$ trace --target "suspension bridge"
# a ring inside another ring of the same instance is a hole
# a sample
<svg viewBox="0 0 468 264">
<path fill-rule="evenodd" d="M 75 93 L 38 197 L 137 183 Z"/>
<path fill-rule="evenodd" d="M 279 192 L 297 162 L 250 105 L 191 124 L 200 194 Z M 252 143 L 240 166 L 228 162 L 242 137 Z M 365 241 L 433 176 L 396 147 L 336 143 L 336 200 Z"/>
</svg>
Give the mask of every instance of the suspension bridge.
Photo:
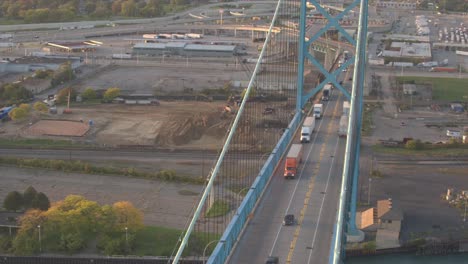
<svg viewBox="0 0 468 264">
<path fill-rule="evenodd" d="M 362 122 L 363 93 L 368 15 L 368 0 L 354 0 L 333 9 L 318 0 L 278 0 L 260 55 L 252 71 L 251 78 L 242 99 L 232 106 L 236 113 L 216 162 L 208 175 L 204 191 L 170 260 L 178 264 L 183 257 L 194 255 L 187 250 L 187 243 L 195 243 L 203 252 L 202 261 L 208 263 L 264 263 L 268 257 L 281 263 L 342 263 L 345 258 L 344 250 L 346 242 L 363 240 L 363 234 L 355 225 L 357 188 L 359 173 L 360 134 Z M 302 162 L 298 168 L 298 175 L 292 180 L 284 179 L 282 173 L 283 159 L 291 144 L 298 141 L 297 134 L 305 117 L 309 116 L 314 104 L 319 102 L 322 89 L 329 83 L 334 87 L 331 100 L 323 103 L 323 117 L 317 120 L 310 144 L 303 144 Z M 346 14 L 357 11 L 359 15 L 357 36 L 353 38 L 342 26 L 341 21 Z M 313 31 L 307 20 L 308 6 L 327 20 Z M 341 115 L 348 115 L 349 123 L 346 138 L 339 138 L 337 132 Z M 296 224 L 291 226 L 283 226 L 283 217 L 288 214 L 295 214 Z M 350 102 L 350 113 L 343 113 L 342 105 L 345 100 Z M 344 42 L 336 41 L 336 30 L 343 36 Z M 222 211 L 230 211 L 226 213 L 215 214 Z"/>
</svg>

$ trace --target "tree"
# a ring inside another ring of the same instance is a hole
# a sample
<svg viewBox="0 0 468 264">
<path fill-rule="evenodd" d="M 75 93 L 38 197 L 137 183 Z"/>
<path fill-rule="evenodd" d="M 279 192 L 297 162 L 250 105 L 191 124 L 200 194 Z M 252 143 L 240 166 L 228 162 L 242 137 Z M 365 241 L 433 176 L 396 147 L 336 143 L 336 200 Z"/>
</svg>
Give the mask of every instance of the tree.
<svg viewBox="0 0 468 264">
<path fill-rule="evenodd" d="M 120 89 L 118 88 L 108 88 L 105 92 L 103 97 L 105 101 L 111 101 L 116 98 L 116 97 L 120 95 Z"/>
<path fill-rule="evenodd" d="M 47 105 L 45 103 L 41 102 L 35 102 L 33 106 L 34 110 L 38 111 L 39 112 L 47 113 L 48 109 Z"/>
<path fill-rule="evenodd" d="M 26 209 L 30 208 L 33 201 L 36 197 L 37 195 L 37 191 L 31 186 L 30 186 L 24 191 L 23 196 L 23 205 L 25 209 Z"/>
<path fill-rule="evenodd" d="M 52 74 L 50 70 L 36 70 L 34 76 L 39 79 L 45 79 L 47 78 Z"/>
<path fill-rule="evenodd" d="M 44 193 L 40 192 L 36 194 L 34 198 L 31 202 L 31 207 L 37 209 L 44 211 L 47 211 L 50 207 L 50 202 L 48 198 Z"/>
<path fill-rule="evenodd" d="M 89 87 L 85 89 L 81 95 L 84 101 L 85 100 L 92 100 L 97 98 L 97 96 L 96 91 Z"/>
<path fill-rule="evenodd" d="M 67 103 L 69 94 L 70 94 L 71 98 L 74 98 L 76 97 L 76 91 L 72 88 L 63 88 L 65 89 L 61 89 L 57 94 L 56 103 L 59 104 Z M 72 101 L 71 99 L 69 100 Z"/>
<path fill-rule="evenodd" d="M 15 238 L 13 242 L 13 250 L 15 254 L 28 255 L 39 252 L 38 229 L 37 225 L 41 225 L 41 228 L 44 227 L 44 216 L 42 212 L 38 210 L 28 210 L 20 219 L 20 227 Z M 41 237 L 44 241 L 48 235 L 48 232 L 43 232 Z"/>
<path fill-rule="evenodd" d="M 16 211 L 22 208 L 23 206 L 23 198 L 21 194 L 17 191 L 13 191 L 9 193 L 8 194 L 4 199 L 3 206 L 4 208 L 10 211 Z"/>
<path fill-rule="evenodd" d="M 250 91 L 249 96 L 249 98 L 255 97 L 256 95 L 256 91 L 253 87 Z M 247 88 L 246 88 L 242 91 L 241 96 L 241 98 L 245 98 L 244 97 L 247 91 Z"/>
<path fill-rule="evenodd" d="M 113 209 L 116 216 L 116 224 L 117 230 L 124 230 L 126 226 L 130 230 L 135 231 L 143 227 L 143 216 L 142 212 L 135 208 L 131 202 L 125 201 L 120 201 L 122 202 L 117 202 L 113 204 Z"/>
<path fill-rule="evenodd" d="M 121 14 L 124 16 L 130 17 L 132 16 L 136 16 L 136 5 L 134 0 L 125 0 L 121 5 Z"/>
<path fill-rule="evenodd" d="M 54 73 L 52 77 L 51 83 L 53 86 L 61 84 L 67 81 L 70 81 L 76 78 L 75 74 L 73 72 L 70 61 L 65 63 L 60 65 L 60 66 Z"/>
<path fill-rule="evenodd" d="M 24 104 L 20 104 L 19 107 L 19 108 L 23 109 L 28 113 L 29 113 L 31 109 L 31 105 L 23 103 Z"/>
<path fill-rule="evenodd" d="M 14 108 L 8 113 L 9 117 L 13 120 L 21 120 L 25 119 L 28 115 L 28 114 L 29 113 L 22 108 Z"/>
<path fill-rule="evenodd" d="M 424 148 L 424 144 L 419 139 L 417 140 L 410 140 L 406 142 L 405 148 L 413 150 L 420 150 Z"/>
<path fill-rule="evenodd" d="M 19 83 L 11 84 L 13 83 L 7 83 L 0 87 L 0 100 L 4 100 L 7 104 L 14 104 L 30 98 L 32 97 L 32 92 L 28 90 Z"/>
</svg>

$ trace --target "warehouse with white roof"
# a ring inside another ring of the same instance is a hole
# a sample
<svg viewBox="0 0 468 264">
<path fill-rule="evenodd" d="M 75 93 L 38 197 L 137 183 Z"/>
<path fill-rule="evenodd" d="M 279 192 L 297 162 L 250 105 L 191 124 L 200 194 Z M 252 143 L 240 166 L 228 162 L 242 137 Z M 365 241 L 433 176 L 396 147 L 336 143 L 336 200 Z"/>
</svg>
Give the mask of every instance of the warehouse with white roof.
<svg viewBox="0 0 468 264">
<path fill-rule="evenodd" d="M 168 42 L 164 43 L 138 43 L 134 45 L 132 52 L 135 55 L 147 55 L 151 56 L 172 55 L 176 55 L 194 57 L 226 57 L 238 55 L 239 47 L 236 45 L 220 45 L 198 44 L 193 44 L 182 42 Z"/>
</svg>

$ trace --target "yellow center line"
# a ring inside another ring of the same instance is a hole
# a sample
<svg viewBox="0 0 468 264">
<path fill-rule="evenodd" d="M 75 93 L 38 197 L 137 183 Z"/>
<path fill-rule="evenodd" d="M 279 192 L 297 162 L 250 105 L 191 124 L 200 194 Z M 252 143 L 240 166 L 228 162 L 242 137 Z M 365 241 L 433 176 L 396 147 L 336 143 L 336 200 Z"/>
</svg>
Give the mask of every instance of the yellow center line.
<svg viewBox="0 0 468 264">
<path fill-rule="evenodd" d="M 311 177 L 310 182 L 309 180 L 308 190 L 305 196 L 303 208 L 301 209 L 300 214 L 298 221 L 298 224 L 295 230 L 293 239 L 291 242 L 290 247 L 287 258 L 286 263 L 291 263 L 292 256 L 301 230 L 302 223 L 304 219 L 308 206 L 311 195 L 313 190 L 315 177 Z M 325 149 L 329 138 L 332 133 L 333 120 L 337 114 L 339 103 L 336 103 L 332 116 L 331 120 L 332 120 L 329 124 L 327 128 L 327 134 L 321 148 L 319 160 L 313 170 L 313 175 L 317 175 L 320 167 L 321 162 L 325 153 Z M 341 94 L 339 94 L 337 102 L 341 99 Z"/>
</svg>

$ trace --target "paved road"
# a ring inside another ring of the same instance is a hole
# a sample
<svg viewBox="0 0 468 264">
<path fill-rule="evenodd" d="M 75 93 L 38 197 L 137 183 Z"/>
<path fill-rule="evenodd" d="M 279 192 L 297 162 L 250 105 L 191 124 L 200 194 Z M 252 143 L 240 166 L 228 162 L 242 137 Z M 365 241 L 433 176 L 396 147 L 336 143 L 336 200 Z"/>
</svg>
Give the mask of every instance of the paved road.
<svg viewBox="0 0 468 264">
<path fill-rule="evenodd" d="M 337 133 L 342 101 L 336 101 L 337 95 L 334 100 L 326 104 L 324 118 L 317 123 L 316 131 L 312 144 L 305 144 L 304 156 L 305 160 L 301 168 L 301 173 L 296 180 L 285 180 L 282 176 L 282 162 L 272 179 L 251 221 L 247 226 L 238 246 L 234 251 L 229 263 L 263 263 L 268 255 L 278 256 L 281 263 L 326 263 L 328 259 L 334 223 L 341 180 L 345 140 L 338 138 Z M 282 226 L 282 221 L 285 214 L 294 214 L 298 220 L 298 224 L 294 226 Z"/>
<path fill-rule="evenodd" d="M 28 24 L 8 25 L 4 25 L 0 26 L 0 31 L 9 31 L 43 29 L 56 29 L 62 27 L 95 25 L 98 26 L 110 24 L 135 24 L 154 23 L 158 23 L 175 20 L 183 16 L 187 16 L 191 13 L 196 14 L 212 9 L 213 7 L 220 6 L 224 5 L 224 3 L 215 3 L 211 4 L 205 5 L 188 10 L 165 17 L 134 19 L 108 20 L 86 21 L 71 22 L 49 23 Z M 250 4 L 270 4 L 274 5 L 278 1 L 251 1 L 247 2 L 239 1 L 239 4 L 245 3 Z M 244 12 L 249 13 L 249 8 Z M 229 4 L 236 4 L 236 2 L 233 2 Z"/>
</svg>

